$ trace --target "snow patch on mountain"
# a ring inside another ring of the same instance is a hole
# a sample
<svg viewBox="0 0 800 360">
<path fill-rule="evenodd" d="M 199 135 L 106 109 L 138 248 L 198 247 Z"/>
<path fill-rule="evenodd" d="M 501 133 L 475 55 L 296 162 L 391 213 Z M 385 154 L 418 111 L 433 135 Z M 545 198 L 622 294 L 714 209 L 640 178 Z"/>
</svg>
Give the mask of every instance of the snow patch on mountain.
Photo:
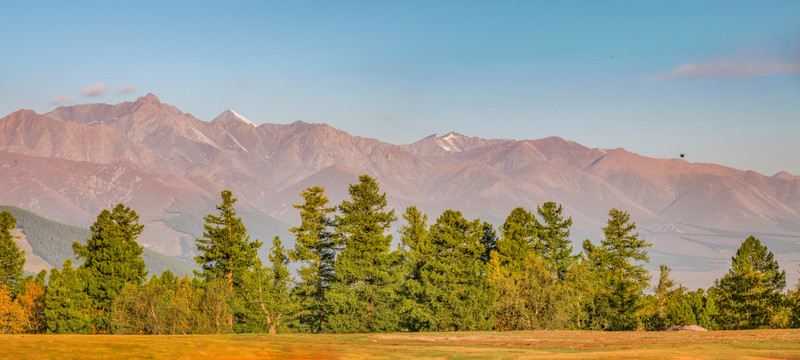
<svg viewBox="0 0 800 360">
<path fill-rule="evenodd" d="M 197 140 L 199 141 L 210 145 L 216 148 L 219 148 L 219 146 L 204 134 L 195 127 L 191 126 L 192 131 L 198 136 L 193 140 Z"/>
<path fill-rule="evenodd" d="M 437 145 L 447 152 L 458 152 L 463 151 L 460 143 L 464 140 L 460 140 L 465 136 L 452 132 L 451 132 L 443 136 L 437 135 Z"/>
<path fill-rule="evenodd" d="M 235 117 L 244 122 L 251 125 L 255 126 L 255 124 L 251 121 L 245 117 L 231 109 L 228 110 L 235 116 Z"/>
</svg>

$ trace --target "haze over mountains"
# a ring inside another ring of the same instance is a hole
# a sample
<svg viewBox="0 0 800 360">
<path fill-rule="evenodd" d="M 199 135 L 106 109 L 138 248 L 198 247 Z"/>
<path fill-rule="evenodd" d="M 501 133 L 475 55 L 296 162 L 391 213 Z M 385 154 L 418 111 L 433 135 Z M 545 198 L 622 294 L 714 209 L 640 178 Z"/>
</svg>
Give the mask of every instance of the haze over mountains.
<svg viewBox="0 0 800 360">
<path fill-rule="evenodd" d="M 122 201 L 137 211 L 146 227 L 139 243 L 167 255 L 190 260 L 194 250 L 194 238 L 202 234 L 202 216 L 214 212 L 221 190 L 230 188 L 239 199 L 240 212 L 251 235 L 266 243 L 277 234 L 292 246 L 293 240 L 286 231 L 298 223 L 299 215 L 291 205 L 300 201 L 299 192 L 309 186 L 322 185 L 334 205 L 347 195 L 347 185 L 364 172 L 377 178 L 399 216 L 412 203 L 428 214 L 432 223 L 443 210 L 451 208 L 499 225 L 516 205 L 532 209 L 546 201 L 560 202 L 574 222 L 571 237 L 576 254 L 585 238 L 599 242 L 609 209 L 616 208 L 630 212 L 642 236 L 655 245 L 649 250 L 652 270 L 662 263 L 672 267 L 675 278 L 690 287 L 706 287 L 730 266 L 730 258 L 749 233 L 757 236 L 774 252 L 793 285 L 800 260 L 800 177 L 783 172 L 771 176 L 709 164 L 691 163 L 682 159 L 652 159 L 618 149 L 593 149 L 555 136 L 536 140 L 484 139 L 457 134 L 433 135 L 409 145 L 391 145 L 378 140 L 353 136 L 324 124 L 295 123 L 258 125 L 229 109 L 210 121 L 202 121 L 148 94 L 131 103 L 64 106 L 42 115 L 23 109 L 0 119 L 0 204 L 17 206 L 54 220 L 87 227 L 100 211 Z"/>
</svg>

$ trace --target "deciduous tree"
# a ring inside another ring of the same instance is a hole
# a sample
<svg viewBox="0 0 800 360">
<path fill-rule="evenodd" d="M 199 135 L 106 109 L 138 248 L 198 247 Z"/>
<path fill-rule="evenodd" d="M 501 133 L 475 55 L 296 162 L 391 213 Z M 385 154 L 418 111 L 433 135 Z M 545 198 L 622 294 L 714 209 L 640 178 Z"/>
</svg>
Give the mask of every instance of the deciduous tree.
<svg viewBox="0 0 800 360">
<path fill-rule="evenodd" d="M 249 312 L 249 323 L 266 329 L 271 334 L 277 333 L 279 328 L 284 324 L 286 319 L 293 315 L 295 305 L 290 296 L 292 278 L 288 268 L 289 261 L 287 252 L 281 242 L 280 238 L 276 236 L 273 240 L 273 245 L 270 250 L 269 259 L 272 265 L 267 267 L 262 265 L 261 261 L 257 259 L 253 271 L 246 274 L 245 281 L 245 298 Z"/>
<path fill-rule="evenodd" d="M 13 298 L 8 286 L 4 284 L 0 284 L 0 334 L 8 334 L 21 333 L 28 330 L 28 321 L 23 306 Z"/>
</svg>

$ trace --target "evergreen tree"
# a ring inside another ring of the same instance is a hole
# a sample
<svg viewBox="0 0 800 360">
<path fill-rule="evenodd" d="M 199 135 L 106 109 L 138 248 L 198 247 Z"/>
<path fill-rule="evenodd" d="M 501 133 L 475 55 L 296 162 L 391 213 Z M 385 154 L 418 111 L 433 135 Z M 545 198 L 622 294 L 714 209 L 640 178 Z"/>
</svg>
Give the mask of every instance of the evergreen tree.
<svg viewBox="0 0 800 360">
<path fill-rule="evenodd" d="M 542 222 L 534 219 L 535 226 L 537 230 L 537 238 L 542 247 L 542 257 L 548 264 L 551 269 L 555 272 L 559 279 L 564 279 L 573 259 L 569 238 L 572 221 L 571 217 L 565 220 L 562 214 L 562 206 L 553 202 L 546 202 L 541 206 L 537 206 L 537 213 L 542 218 Z"/>
<path fill-rule="evenodd" d="M 496 252 L 489 265 L 489 273 L 498 295 L 496 302 L 497 311 L 494 320 L 494 329 L 502 330 L 562 329 L 568 327 L 575 307 L 572 303 L 577 300 L 573 289 L 566 282 L 559 282 L 544 260 L 531 251 L 525 261 L 515 267 L 511 267 L 501 262 L 502 257 Z"/>
<path fill-rule="evenodd" d="M 732 258 L 732 263 L 730 271 L 720 279 L 716 280 L 712 292 L 719 308 L 719 315 L 716 320 L 722 328 L 729 329 L 754 329 L 768 327 L 772 321 L 772 317 L 781 311 L 782 303 L 781 292 L 785 286 L 785 272 L 780 270 L 778 264 L 773 255 L 757 238 L 750 236 L 745 240 Z"/>
<path fill-rule="evenodd" d="M 694 314 L 690 306 L 686 302 L 682 301 L 685 288 L 676 283 L 669 275 L 671 269 L 665 265 L 660 265 L 660 273 L 658 283 L 653 287 L 654 295 L 647 297 L 649 301 L 645 307 L 646 314 L 644 322 L 645 328 L 649 330 L 662 330 L 670 326 L 675 326 L 685 325 L 688 323 L 694 324 L 695 321 Z"/>
<path fill-rule="evenodd" d="M 19 249 L 12 236 L 11 231 L 16 227 L 16 220 L 10 212 L 3 210 L 0 214 L 0 286 L 6 285 L 13 294 L 17 291 L 24 274 L 25 252 Z"/>
<path fill-rule="evenodd" d="M 497 241 L 497 249 L 490 263 L 490 275 L 497 289 L 497 313 L 495 317 L 495 328 L 505 330 L 522 330 L 566 327 L 570 321 L 572 306 L 574 291 L 565 283 L 557 282 L 557 267 L 549 265 L 545 257 L 549 243 L 541 240 L 548 238 L 537 235 L 539 224 L 531 213 L 521 208 L 517 208 L 512 211 L 501 228 L 502 237 Z M 542 227 L 544 232 L 550 229 Z"/>
<path fill-rule="evenodd" d="M 613 208 L 609 213 L 608 225 L 603 228 L 605 236 L 599 247 L 595 246 L 588 240 L 584 242 L 584 251 L 591 267 L 594 291 L 592 322 L 596 328 L 612 330 L 634 330 L 639 324 L 639 312 L 643 306 L 642 297 L 643 291 L 646 287 L 650 277 L 642 264 L 635 264 L 650 261 L 645 249 L 652 245 L 639 238 L 639 234 L 635 232 L 636 226 L 630 219 L 630 214 Z"/>
<path fill-rule="evenodd" d="M 73 243 L 73 250 L 79 259 L 85 261 L 78 269 L 87 285 L 87 292 L 98 312 L 95 320 L 95 331 L 106 333 L 112 331 L 111 307 L 114 300 L 122 290 L 125 284 L 141 284 L 146 277 L 145 264 L 142 258 L 143 248 L 135 241 L 143 230 L 144 226 L 138 224 L 139 217 L 137 213 L 122 204 L 117 204 L 112 211 L 104 210 L 99 214 L 96 221 L 90 228 L 91 235 L 85 246 L 77 242 Z"/>
<path fill-rule="evenodd" d="M 336 210 L 328 206 L 329 199 L 324 195 L 324 188 L 316 186 L 305 189 L 300 194 L 305 203 L 293 205 L 300 210 L 301 225 L 290 229 L 296 236 L 296 242 L 295 249 L 289 253 L 291 261 L 302 261 L 302 266 L 299 272 L 300 280 L 293 292 L 293 296 L 298 303 L 299 309 L 297 315 L 301 325 L 306 326 L 312 331 L 323 333 L 328 330 L 327 317 L 328 305 L 327 294 L 330 284 L 334 279 L 334 262 L 337 250 L 340 244 L 339 240 L 330 230 L 335 224 L 329 215 Z"/>
<path fill-rule="evenodd" d="M 712 296 L 710 296 L 701 288 L 694 291 L 690 291 L 685 294 L 683 298 L 686 303 L 691 307 L 694 315 L 695 323 L 700 326 L 710 330 L 714 330 L 719 328 L 716 322 L 716 319 L 718 315 L 718 308 Z"/>
<path fill-rule="evenodd" d="M 61 271 L 55 268 L 52 269 L 45 295 L 45 305 L 44 313 L 47 332 L 59 334 L 78 333 L 86 334 L 92 332 L 92 319 L 93 309 L 91 301 L 86 292 L 86 284 L 72 267 L 72 259 L 67 259 L 64 263 Z"/>
<path fill-rule="evenodd" d="M 400 251 L 402 258 L 402 268 L 405 276 L 400 287 L 400 314 L 401 327 L 406 330 L 420 330 L 427 324 L 424 320 L 431 316 L 426 309 L 420 302 L 423 292 L 422 281 L 422 268 L 426 261 L 433 251 L 428 238 L 427 215 L 423 214 L 414 206 L 409 206 L 402 217 L 408 223 L 400 229 L 401 239 Z"/>
<path fill-rule="evenodd" d="M 501 236 L 497 243 L 497 251 L 500 256 L 500 261 L 503 265 L 511 267 L 513 272 L 519 269 L 528 259 L 530 253 L 534 253 L 537 256 L 541 254 L 542 247 L 537 238 L 537 230 L 535 224 L 535 219 L 533 215 L 522 207 L 514 208 L 501 227 Z"/>
<path fill-rule="evenodd" d="M 196 239 L 196 245 L 199 255 L 195 256 L 195 260 L 201 268 L 201 272 L 194 273 L 207 281 L 214 279 L 223 279 L 228 282 L 230 290 L 242 288 L 242 275 L 254 266 L 257 258 L 257 252 L 262 243 L 257 240 L 251 241 L 246 229 L 240 217 L 238 217 L 234 205 L 238 199 L 233 196 L 231 191 L 225 189 L 221 194 L 222 202 L 215 207 L 219 212 L 218 216 L 210 214 L 204 217 L 205 222 L 203 237 Z"/>
<path fill-rule="evenodd" d="M 275 334 L 288 317 L 292 315 L 294 308 L 294 302 L 290 299 L 290 294 L 292 278 L 288 269 L 289 259 L 279 237 L 275 236 L 273 240 L 273 245 L 270 251 L 269 258 L 272 265 L 265 268 L 257 258 L 253 271 L 248 273 L 245 279 L 246 299 L 250 314 L 248 322 L 261 329 L 266 328 L 270 334 Z"/>
<path fill-rule="evenodd" d="M 332 330 L 336 332 L 378 332 L 391 331 L 397 328 L 398 319 L 394 308 L 398 282 L 398 254 L 390 252 L 392 236 L 387 234 L 392 222 L 397 219 L 393 210 L 387 211 L 386 193 L 380 193 L 378 182 L 368 175 L 360 175 L 358 184 L 349 185 L 350 201 L 344 200 L 339 207 L 340 216 L 336 215 L 336 231 L 344 243 L 344 247 L 337 256 L 335 264 L 336 279 L 331 288 L 330 294 L 331 304 L 335 306 L 335 311 L 329 318 Z"/>
<path fill-rule="evenodd" d="M 195 271 L 196 275 L 200 276 L 207 282 L 216 279 L 221 279 L 227 282 L 229 291 L 234 293 L 232 300 L 233 313 L 227 321 L 228 326 L 234 326 L 234 316 L 236 320 L 236 330 L 240 331 L 245 316 L 244 291 L 244 276 L 251 271 L 257 260 L 257 252 L 263 243 L 257 240 L 251 240 L 241 219 L 237 214 L 234 205 L 238 199 L 233 196 L 231 191 L 225 189 L 221 194 L 222 203 L 215 207 L 219 212 L 218 216 L 210 214 L 204 217 L 205 222 L 203 237 L 196 239 L 198 254 L 194 259 L 201 268 L 200 272 Z"/>
<path fill-rule="evenodd" d="M 483 230 L 483 235 L 480 241 L 484 248 L 484 252 L 481 256 L 481 260 L 485 263 L 488 263 L 490 260 L 492 251 L 497 251 L 497 243 L 498 239 L 497 234 L 492 224 L 487 222 L 483 222 L 482 226 Z"/>
<path fill-rule="evenodd" d="M 422 251 L 430 255 L 420 261 L 418 278 L 410 289 L 411 302 L 415 303 L 405 314 L 410 318 L 405 322 L 414 326 L 409 330 L 438 331 L 481 330 L 491 329 L 494 310 L 494 292 L 486 272 L 486 265 L 480 259 L 484 249 L 480 242 L 483 230 L 479 220 L 467 221 L 459 211 L 447 210 L 438 218 L 436 223 L 432 225 L 424 242 L 428 248 Z"/>
</svg>

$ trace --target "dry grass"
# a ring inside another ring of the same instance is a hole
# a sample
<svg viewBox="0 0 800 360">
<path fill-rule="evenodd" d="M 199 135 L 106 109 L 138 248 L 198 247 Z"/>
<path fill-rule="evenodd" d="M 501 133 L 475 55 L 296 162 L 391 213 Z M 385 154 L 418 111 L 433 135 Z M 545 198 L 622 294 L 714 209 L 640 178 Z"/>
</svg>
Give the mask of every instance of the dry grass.
<svg viewBox="0 0 800 360">
<path fill-rule="evenodd" d="M 309 335 L 299 334 L 265 335 L 176 336 L 61 335 L 0 335 L 0 359 L 263 359 L 549 359 L 800 359 L 800 330 L 760 330 L 755 331 L 677 332 L 615 332 L 569 331 L 495 332 L 363 334 L 345 335 Z"/>
</svg>

